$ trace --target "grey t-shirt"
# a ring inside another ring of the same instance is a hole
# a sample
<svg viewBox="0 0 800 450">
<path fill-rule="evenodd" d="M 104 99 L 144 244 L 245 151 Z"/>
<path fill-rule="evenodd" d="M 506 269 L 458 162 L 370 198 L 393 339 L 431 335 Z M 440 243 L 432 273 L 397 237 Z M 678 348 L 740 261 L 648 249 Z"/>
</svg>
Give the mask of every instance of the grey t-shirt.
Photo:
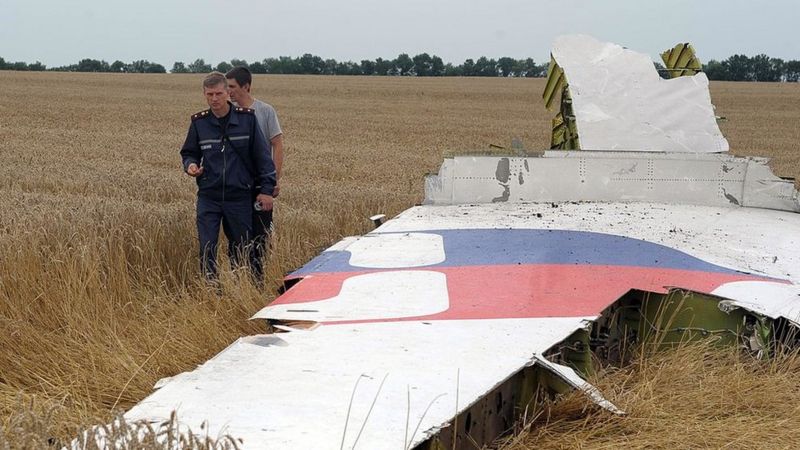
<svg viewBox="0 0 800 450">
<path fill-rule="evenodd" d="M 269 140 L 282 133 L 276 112 L 272 106 L 262 101 L 256 99 L 251 106 L 255 111 L 257 122 L 261 128 L 266 138 Z"/>
</svg>

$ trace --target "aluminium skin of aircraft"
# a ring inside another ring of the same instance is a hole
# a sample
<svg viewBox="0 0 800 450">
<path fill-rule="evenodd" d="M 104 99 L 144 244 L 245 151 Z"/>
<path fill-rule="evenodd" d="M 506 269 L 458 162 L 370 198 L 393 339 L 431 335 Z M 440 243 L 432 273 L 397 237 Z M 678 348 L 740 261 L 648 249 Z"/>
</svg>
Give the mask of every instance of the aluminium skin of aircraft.
<svg viewBox="0 0 800 450">
<path fill-rule="evenodd" d="M 624 414 L 582 378 L 590 369 L 591 352 L 606 358 L 618 358 L 624 344 L 658 333 L 665 343 L 709 334 L 765 357 L 800 321 L 800 204 L 792 182 L 773 175 L 762 158 L 733 157 L 716 123 L 704 73 L 661 80 L 648 56 L 585 36 L 566 36 L 555 40 L 546 102 L 561 94 L 560 147 L 572 149 L 447 157 L 438 173 L 427 176 L 425 204 L 406 210 L 366 235 L 344 238 L 286 278 L 286 292 L 252 318 L 268 321 L 284 332 L 243 337 L 194 370 L 158 382 L 155 392 L 124 414 L 124 420 L 160 423 L 176 412 L 182 426 L 214 436 L 228 434 L 241 440 L 241 448 L 350 449 L 471 448 L 489 443 L 508 429 L 535 397 L 537 390 L 583 389 L 595 403 L 615 414 Z"/>
</svg>

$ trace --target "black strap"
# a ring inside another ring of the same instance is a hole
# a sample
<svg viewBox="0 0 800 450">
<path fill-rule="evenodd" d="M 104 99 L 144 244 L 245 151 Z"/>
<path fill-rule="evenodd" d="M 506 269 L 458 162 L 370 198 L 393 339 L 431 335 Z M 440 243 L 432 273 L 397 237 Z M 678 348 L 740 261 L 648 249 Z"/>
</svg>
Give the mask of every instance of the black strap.
<svg viewBox="0 0 800 450">
<path fill-rule="evenodd" d="M 249 154 L 246 159 L 236 148 L 227 133 L 227 125 L 223 131 L 223 145 L 225 145 L 225 141 L 227 141 L 227 145 L 237 154 L 242 161 L 249 173 L 254 182 L 254 185 L 258 184 L 258 182 L 254 168 L 253 169 L 254 164 Z"/>
<path fill-rule="evenodd" d="M 248 171 L 248 172 L 253 180 L 254 187 L 260 184 L 255 169 L 255 162 L 254 162 L 251 154 L 244 156 L 239 152 L 233 144 L 228 134 L 228 126 L 230 122 L 230 116 L 223 129 L 223 146 L 226 140 L 227 143 L 240 158 Z M 234 112 L 232 105 L 229 114 L 232 116 Z M 249 141 L 251 146 L 253 141 Z"/>
</svg>

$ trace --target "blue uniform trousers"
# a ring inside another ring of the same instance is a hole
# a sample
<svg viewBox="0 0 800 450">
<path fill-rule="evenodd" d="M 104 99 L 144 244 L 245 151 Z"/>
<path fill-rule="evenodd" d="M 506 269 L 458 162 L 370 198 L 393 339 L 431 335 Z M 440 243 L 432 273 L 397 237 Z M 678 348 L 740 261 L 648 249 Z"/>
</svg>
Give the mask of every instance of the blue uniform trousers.
<svg viewBox="0 0 800 450">
<path fill-rule="evenodd" d="M 249 256 L 246 248 L 252 236 L 253 205 L 248 196 L 242 199 L 221 201 L 198 195 L 197 204 L 197 226 L 200 245 L 200 257 L 201 271 L 208 279 L 215 279 L 217 275 L 217 263 L 216 259 L 220 222 L 229 244 L 228 252 L 232 265 L 238 266 L 241 255 Z"/>
<path fill-rule="evenodd" d="M 256 280 L 260 282 L 263 281 L 263 259 L 267 253 L 273 220 L 273 210 L 265 211 L 254 211 L 252 219 L 252 246 L 250 250 L 251 269 Z M 258 192 L 253 194 L 253 200 L 254 202 Z"/>
</svg>

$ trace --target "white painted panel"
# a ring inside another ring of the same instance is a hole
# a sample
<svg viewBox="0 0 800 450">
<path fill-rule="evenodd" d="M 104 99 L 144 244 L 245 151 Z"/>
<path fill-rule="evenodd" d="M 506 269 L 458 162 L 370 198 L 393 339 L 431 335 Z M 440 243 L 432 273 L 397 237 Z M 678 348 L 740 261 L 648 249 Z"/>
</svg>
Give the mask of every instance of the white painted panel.
<svg viewBox="0 0 800 450">
<path fill-rule="evenodd" d="M 404 268 L 417 267 L 442 263 L 445 259 L 445 254 L 441 236 L 428 233 L 407 233 L 392 235 L 367 235 L 360 238 L 346 248 L 351 254 L 349 263 L 354 266 L 368 268 Z"/>
<path fill-rule="evenodd" d="M 426 204 L 446 204 L 590 201 L 656 202 L 717 206 L 741 206 L 800 211 L 800 200 L 792 182 L 774 176 L 763 158 L 746 158 L 716 154 L 649 153 L 642 152 L 548 151 L 538 157 L 458 156 L 444 162 L 439 175 L 432 175 L 428 177 L 437 181 L 425 184 L 437 188 L 426 192 Z M 442 195 L 444 191 L 453 192 L 451 196 Z"/>
<path fill-rule="evenodd" d="M 741 281 L 725 284 L 714 290 L 712 294 L 735 300 L 726 303 L 740 307 L 774 318 L 783 317 L 800 326 L 800 286 L 787 284 L 758 281 Z"/>
<path fill-rule="evenodd" d="M 244 440 L 244 449 L 339 449 L 346 429 L 343 449 L 353 448 L 360 429 L 364 426 L 356 448 L 380 450 L 405 448 L 404 443 L 419 444 L 447 423 L 457 410 L 461 411 L 499 383 L 533 361 L 534 356 L 559 342 L 593 318 L 550 318 L 546 319 L 521 319 L 378 323 L 322 326 L 310 331 L 251 337 L 238 341 L 197 369 L 169 381 L 125 415 L 128 420 L 147 419 L 155 422 L 169 418 L 171 411 L 177 409 L 179 420 L 197 430 L 204 421 L 211 436 L 227 433 Z"/>
<path fill-rule="evenodd" d="M 660 78 L 649 56 L 583 35 L 557 37 L 553 45 L 552 56 L 564 71 L 569 85 L 581 148 L 594 150 L 684 152 L 697 153 L 728 152 L 728 143 L 717 126 L 708 88 L 708 80 L 704 73 L 665 80 Z"/>
<path fill-rule="evenodd" d="M 384 319 L 392 319 L 433 314 L 447 310 L 449 305 L 446 276 L 441 272 L 412 270 L 413 271 L 388 271 L 354 276 L 346 279 L 342 285 L 341 292 L 336 296 L 328 299 L 297 304 L 286 304 L 267 306 L 254 315 L 253 319 L 298 320 L 321 322 L 346 320 L 350 321 Z"/>
</svg>

